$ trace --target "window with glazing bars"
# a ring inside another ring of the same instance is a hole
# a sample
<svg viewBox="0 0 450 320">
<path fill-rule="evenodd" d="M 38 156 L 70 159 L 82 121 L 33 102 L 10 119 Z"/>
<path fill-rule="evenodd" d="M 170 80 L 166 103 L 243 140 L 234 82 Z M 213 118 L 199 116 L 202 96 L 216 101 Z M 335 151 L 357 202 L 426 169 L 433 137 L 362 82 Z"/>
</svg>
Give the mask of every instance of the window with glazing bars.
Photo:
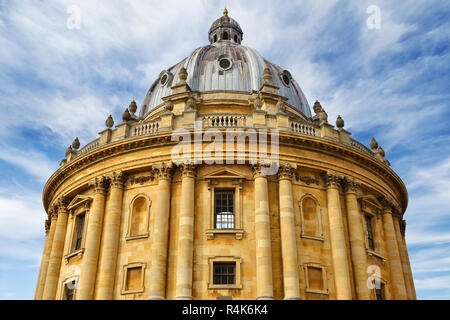
<svg viewBox="0 0 450 320">
<path fill-rule="evenodd" d="M 75 285 L 76 285 L 75 281 L 71 281 L 71 282 L 66 283 L 66 300 L 74 300 L 74 295 Z"/>
<path fill-rule="evenodd" d="M 85 218 L 85 214 L 79 214 L 81 215 L 77 215 L 76 227 L 76 233 L 75 246 L 74 250 L 78 250 L 81 249 L 83 234 Z"/>
<path fill-rule="evenodd" d="M 235 284 L 236 263 L 222 262 L 215 262 L 213 265 L 214 270 L 213 277 L 213 283 L 216 285 L 226 285 Z"/>
<path fill-rule="evenodd" d="M 376 296 L 376 300 L 384 300 L 384 285 L 382 282 L 380 285 L 380 288 L 376 288 L 375 291 Z"/>
<path fill-rule="evenodd" d="M 371 217 L 366 215 L 365 218 L 367 233 L 367 237 L 369 248 L 369 249 L 374 250 L 375 250 L 374 240 L 373 236 L 372 219 Z"/>
<path fill-rule="evenodd" d="M 234 202 L 234 191 L 215 191 L 215 229 L 234 229 L 235 225 Z"/>
</svg>

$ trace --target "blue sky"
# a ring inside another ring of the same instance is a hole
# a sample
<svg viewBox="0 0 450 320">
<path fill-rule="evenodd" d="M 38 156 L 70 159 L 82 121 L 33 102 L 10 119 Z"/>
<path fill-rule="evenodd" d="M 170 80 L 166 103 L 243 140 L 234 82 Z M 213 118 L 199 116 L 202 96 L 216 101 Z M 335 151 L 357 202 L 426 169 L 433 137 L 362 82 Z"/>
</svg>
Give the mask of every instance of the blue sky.
<svg viewBox="0 0 450 320">
<path fill-rule="evenodd" d="M 229 15 L 239 21 L 244 32 L 244 44 L 256 49 L 269 60 L 289 70 L 302 88 L 311 105 L 318 98 L 333 123 L 339 113 L 354 138 L 367 145 L 374 135 L 386 152 L 386 156 L 409 190 L 409 205 L 405 215 L 407 222 L 407 241 L 418 297 L 422 299 L 450 299 L 450 125 L 450 15 L 450 3 L 446 1 L 363 1 L 266 1 L 166 1 L 73 0 L 19 1 L 1 0 L 0 8 L 0 299 L 33 299 L 44 238 L 44 212 L 41 199 L 44 182 L 57 168 L 68 145 L 78 136 L 82 145 L 96 138 L 109 113 L 117 120 L 133 98 L 142 102 L 149 87 L 160 72 L 180 61 L 197 47 L 207 44 L 207 32 L 211 23 L 220 16 L 225 3 L 229 10 Z M 381 29 L 368 29 L 366 22 L 370 15 L 366 11 L 370 5 L 379 6 L 381 15 Z M 68 8 L 75 4 L 81 11 L 80 29 L 67 28 Z"/>
</svg>

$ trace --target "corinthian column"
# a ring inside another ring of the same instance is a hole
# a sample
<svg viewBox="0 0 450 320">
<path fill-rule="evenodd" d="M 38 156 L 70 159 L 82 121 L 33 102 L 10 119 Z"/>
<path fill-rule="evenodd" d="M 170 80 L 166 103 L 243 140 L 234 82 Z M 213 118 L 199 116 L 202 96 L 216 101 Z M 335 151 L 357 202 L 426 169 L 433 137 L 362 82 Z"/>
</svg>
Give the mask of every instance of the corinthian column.
<svg viewBox="0 0 450 320">
<path fill-rule="evenodd" d="M 102 300 L 113 300 L 114 287 L 117 258 L 119 245 L 121 216 L 122 212 L 123 192 L 124 183 L 126 180 L 126 175 L 120 171 L 112 173 L 110 188 L 110 196 L 105 213 L 104 224 L 104 237 L 102 249 L 102 257 L 99 266 L 100 265 L 97 294 L 97 299 Z"/>
<path fill-rule="evenodd" d="M 272 265 L 271 242 L 270 221 L 269 202 L 268 195 L 267 176 L 263 175 L 261 171 L 261 165 L 252 166 L 254 177 L 255 218 L 256 251 L 256 271 L 257 293 L 257 299 L 274 299 L 273 292 Z"/>
<path fill-rule="evenodd" d="M 184 164 L 180 166 L 182 174 L 181 197 L 178 236 L 177 268 L 176 289 L 176 300 L 192 300 L 192 292 L 193 256 L 194 226 L 194 200 L 195 178 L 195 169 L 193 165 L 189 164 Z"/>
<path fill-rule="evenodd" d="M 48 267 L 46 280 L 43 295 L 43 300 L 54 300 L 56 297 L 56 293 L 60 271 L 66 233 L 68 216 L 67 207 L 69 202 L 67 198 L 58 199 L 55 211 L 57 210 L 57 217 L 52 217 L 53 222 L 56 222 L 56 227 L 54 233 Z"/>
<path fill-rule="evenodd" d="M 392 205 L 389 201 L 384 198 L 381 198 L 380 201 L 383 205 L 383 224 L 385 240 L 387 249 L 388 259 L 392 285 L 395 299 L 400 300 L 407 300 L 407 295 L 405 285 L 405 283 L 398 245 L 396 237 L 392 214 Z"/>
<path fill-rule="evenodd" d="M 331 244 L 334 273 L 336 292 L 337 300 L 348 300 L 352 299 L 351 287 L 347 253 L 347 248 L 339 194 L 339 186 L 340 178 L 335 175 L 329 173 L 325 175 L 325 179 L 327 190 L 327 202 Z"/>
<path fill-rule="evenodd" d="M 155 208 L 154 229 L 152 243 L 150 278 L 150 293 L 149 300 L 165 300 L 167 258 L 170 207 L 171 171 L 171 166 L 164 163 L 154 167 L 159 179 L 158 186 L 158 196 L 156 200 Z"/>
<path fill-rule="evenodd" d="M 284 299 L 293 300 L 300 300 L 299 281 L 298 271 L 297 250 L 297 246 L 295 232 L 295 226 L 293 202 L 292 191 L 292 178 L 294 169 L 289 163 L 280 165 L 278 177 L 279 179 L 279 195 L 280 217 L 280 223 L 281 243 L 283 267 L 284 293 Z"/>
<path fill-rule="evenodd" d="M 414 289 L 411 284 L 412 284 L 412 276 L 411 271 L 409 267 L 408 259 L 406 255 L 406 248 L 404 244 L 400 226 L 400 222 L 402 219 L 400 212 L 396 211 L 393 219 L 396 236 L 397 243 L 399 251 L 400 259 L 402 267 L 405 284 L 406 291 L 408 300 L 415 300 L 414 295 Z"/>
<path fill-rule="evenodd" d="M 57 216 L 54 211 L 52 207 L 49 212 L 50 214 L 50 220 L 46 220 L 45 224 L 46 238 L 40 268 L 37 285 L 35 293 L 35 300 L 41 300 L 45 286 L 48 267 L 53 239 L 56 227 Z"/>
<path fill-rule="evenodd" d="M 370 291 L 367 285 L 367 255 L 365 247 L 365 237 L 363 227 L 363 220 L 357 202 L 356 192 L 357 184 L 353 181 L 347 180 L 345 184 L 345 195 L 348 219 L 349 231 L 349 236 L 351 251 L 351 257 L 355 278 L 357 299 L 362 300 L 370 300 Z"/>
<path fill-rule="evenodd" d="M 105 185 L 106 181 L 105 177 L 98 177 L 91 183 L 94 187 L 94 195 L 87 222 L 88 222 L 86 234 L 85 251 L 84 251 L 80 277 L 77 298 L 79 300 L 89 300 L 93 299 L 97 272 L 100 244 L 103 225 L 103 221 L 105 204 Z"/>
</svg>

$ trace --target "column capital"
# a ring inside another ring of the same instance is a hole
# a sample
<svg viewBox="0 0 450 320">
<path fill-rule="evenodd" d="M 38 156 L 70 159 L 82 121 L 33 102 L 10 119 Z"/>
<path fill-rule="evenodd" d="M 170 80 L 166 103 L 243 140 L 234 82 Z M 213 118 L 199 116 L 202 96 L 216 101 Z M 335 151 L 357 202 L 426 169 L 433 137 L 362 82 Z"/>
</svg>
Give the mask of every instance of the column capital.
<svg viewBox="0 0 450 320">
<path fill-rule="evenodd" d="M 122 189 L 127 179 L 127 175 L 121 171 L 115 171 L 117 172 L 112 172 L 109 177 L 110 183 L 111 188 L 118 188 Z"/>
<path fill-rule="evenodd" d="M 107 180 L 105 176 L 99 176 L 95 178 L 90 182 L 90 187 L 91 185 L 94 189 L 94 193 L 102 193 L 104 194 L 106 190 L 106 186 Z"/>
<path fill-rule="evenodd" d="M 342 181 L 342 187 L 344 191 L 344 193 L 349 194 L 354 193 L 352 194 L 356 194 L 357 193 L 357 189 L 360 185 L 360 183 L 356 182 L 355 178 L 349 177 L 350 176 L 345 176 Z"/>
<path fill-rule="evenodd" d="M 186 177 L 195 178 L 197 166 L 193 164 L 189 163 L 183 163 L 179 165 L 178 166 L 181 172 L 181 174 L 183 178 Z"/>
<path fill-rule="evenodd" d="M 327 189 L 338 189 L 341 183 L 342 179 L 343 178 L 336 173 L 336 172 L 329 171 L 324 174 L 323 173 L 323 178 L 325 185 Z"/>
<path fill-rule="evenodd" d="M 257 163 L 251 164 L 251 167 L 254 178 L 263 177 L 267 177 L 266 173 L 264 172 L 266 169 L 271 167 L 271 163 L 268 161 L 258 161 Z"/>
<path fill-rule="evenodd" d="M 382 206 L 382 210 L 383 214 L 389 213 L 392 215 L 395 209 L 394 208 L 393 200 L 384 196 L 380 196 L 379 198 L 378 196 L 378 200 Z"/>
<path fill-rule="evenodd" d="M 284 163 L 280 163 L 278 170 L 278 179 L 281 180 L 289 180 L 291 181 L 293 177 L 295 169 L 295 166 L 288 162 L 282 162 Z"/>
<path fill-rule="evenodd" d="M 67 207 L 71 200 L 65 197 L 59 197 L 56 202 L 57 212 L 67 212 Z"/>
<path fill-rule="evenodd" d="M 173 165 L 171 162 L 160 162 L 162 163 L 155 164 L 153 167 L 154 172 L 158 177 L 159 180 L 171 180 L 172 177 Z"/>
<path fill-rule="evenodd" d="M 56 202 L 49 210 L 49 219 L 52 220 L 57 220 L 58 212 L 58 208 Z"/>
</svg>

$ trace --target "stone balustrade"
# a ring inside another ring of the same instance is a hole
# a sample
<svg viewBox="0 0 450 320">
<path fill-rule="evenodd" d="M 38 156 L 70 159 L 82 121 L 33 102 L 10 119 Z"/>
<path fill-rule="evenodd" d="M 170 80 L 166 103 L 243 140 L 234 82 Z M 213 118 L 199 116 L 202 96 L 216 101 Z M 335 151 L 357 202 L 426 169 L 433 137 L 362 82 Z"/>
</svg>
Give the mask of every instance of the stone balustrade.
<svg viewBox="0 0 450 320">
<path fill-rule="evenodd" d="M 211 114 L 213 115 L 203 116 L 202 120 L 203 122 L 203 127 L 228 128 L 229 127 L 247 127 L 247 118 L 245 115 L 227 114 Z"/>
<path fill-rule="evenodd" d="M 200 117 L 204 128 L 249 128 L 253 127 L 251 119 L 248 118 L 248 115 L 242 114 L 222 114 L 209 114 Z M 161 128 L 161 120 L 157 119 L 149 122 L 131 124 L 129 132 L 124 139 L 142 136 L 156 134 L 160 132 Z M 321 128 L 313 124 L 309 124 L 304 122 L 290 119 L 289 124 L 290 128 L 293 133 L 321 138 L 322 137 Z M 100 146 L 100 139 L 96 139 L 85 146 L 76 152 L 76 156 L 72 159 L 77 158 L 94 150 Z M 353 139 L 350 139 L 350 146 L 355 149 L 367 155 L 374 157 L 375 153 L 361 143 Z"/>
<path fill-rule="evenodd" d="M 316 126 L 309 125 L 305 123 L 297 121 L 291 121 L 290 124 L 291 130 L 296 133 L 313 136 L 320 136 L 320 133 L 319 128 L 314 127 Z"/>
<path fill-rule="evenodd" d="M 159 121 L 153 121 L 151 122 L 147 122 L 143 123 L 131 128 L 131 137 L 144 136 L 142 135 L 153 134 L 158 133 L 161 125 Z"/>
<path fill-rule="evenodd" d="M 372 151 L 368 148 L 362 144 L 357 141 L 353 139 L 351 139 L 351 143 L 350 144 L 353 148 L 358 150 L 368 155 L 373 156 L 374 156 L 374 152 Z"/>
<path fill-rule="evenodd" d="M 80 156 L 89 152 L 99 147 L 100 143 L 99 144 L 99 139 L 97 139 L 89 143 L 82 148 L 77 152 L 77 156 Z"/>
</svg>

